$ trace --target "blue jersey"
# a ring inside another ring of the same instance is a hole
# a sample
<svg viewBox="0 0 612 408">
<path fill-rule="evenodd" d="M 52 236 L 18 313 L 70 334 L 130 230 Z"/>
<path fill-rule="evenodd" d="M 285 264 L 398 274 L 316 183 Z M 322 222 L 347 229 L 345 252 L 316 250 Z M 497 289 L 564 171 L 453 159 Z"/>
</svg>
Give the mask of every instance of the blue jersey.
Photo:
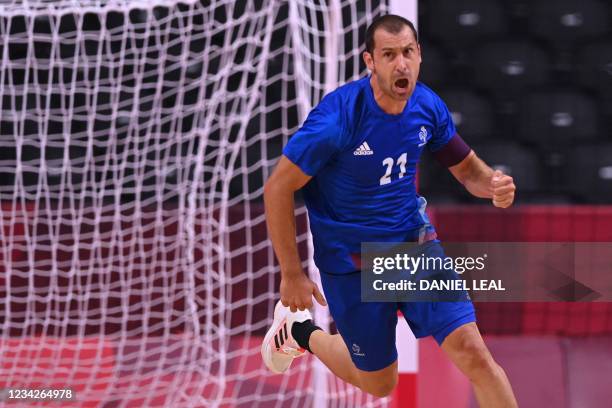
<svg viewBox="0 0 612 408">
<path fill-rule="evenodd" d="M 426 200 L 416 193 L 415 179 L 417 164 L 424 149 L 435 152 L 445 146 L 456 132 L 450 113 L 441 99 L 425 85 L 418 83 L 402 114 L 394 115 L 385 113 L 375 102 L 369 76 L 345 85 L 329 94 L 311 111 L 303 125 L 290 139 L 283 151 L 284 155 L 305 173 L 313 177 L 303 188 L 303 196 L 307 207 L 314 244 L 314 260 L 321 272 L 337 274 L 353 272 L 359 269 L 354 259 L 360 253 L 361 242 L 400 242 L 425 240 L 436 235 L 425 213 Z"/>
</svg>

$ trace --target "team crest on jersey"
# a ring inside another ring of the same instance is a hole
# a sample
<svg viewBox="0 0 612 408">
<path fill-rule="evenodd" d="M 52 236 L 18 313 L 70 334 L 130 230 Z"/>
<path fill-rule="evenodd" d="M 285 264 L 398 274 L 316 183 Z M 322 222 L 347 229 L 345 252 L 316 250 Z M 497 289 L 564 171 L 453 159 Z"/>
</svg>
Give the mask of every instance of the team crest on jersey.
<svg viewBox="0 0 612 408">
<path fill-rule="evenodd" d="M 426 128 L 424 127 L 426 126 L 421 126 L 419 134 L 419 138 L 421 141 L 421 143 L 419 143 L 418 147 L 422 147 L 423 146 L 427 143 L 427 139 L 428 133 Z"/>
<path fill-rule="evenodd" d="M 368 143 L 364 141 L 353 153 L 354 155 L 359 156 L 370 155 L 374 154 L 374 151 L 369 147 Z"/>
</svg>

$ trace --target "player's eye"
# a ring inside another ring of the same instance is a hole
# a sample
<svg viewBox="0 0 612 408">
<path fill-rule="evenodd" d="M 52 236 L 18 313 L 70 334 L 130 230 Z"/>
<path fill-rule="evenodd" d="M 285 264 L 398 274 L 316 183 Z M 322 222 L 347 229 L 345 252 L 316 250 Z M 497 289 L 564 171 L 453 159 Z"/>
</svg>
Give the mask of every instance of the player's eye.
<svg viewBox="0 0 612 408">
<path fill-rule="evenodd" d="M 392 56 L 392 53 L 390 52 L 387 52 L 383 53 L 383 56 L 386 58 L 388 58 Z"/>
</svg>

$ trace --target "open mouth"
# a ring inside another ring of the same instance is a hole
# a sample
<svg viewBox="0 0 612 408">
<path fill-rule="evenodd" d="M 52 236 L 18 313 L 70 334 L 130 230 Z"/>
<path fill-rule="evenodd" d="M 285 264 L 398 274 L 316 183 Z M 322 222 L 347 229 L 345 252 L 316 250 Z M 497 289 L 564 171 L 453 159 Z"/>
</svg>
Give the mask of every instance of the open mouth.
<svg viewBox="0 0 612 408">
<path fill-rule="evenodd" d="M 408 79 L 404 78 L 403 78 L 396 80 L 394 84 L 395 86 L 396 87 L 403 90 L 407 89 L 409 83 Z"/>
</svg>

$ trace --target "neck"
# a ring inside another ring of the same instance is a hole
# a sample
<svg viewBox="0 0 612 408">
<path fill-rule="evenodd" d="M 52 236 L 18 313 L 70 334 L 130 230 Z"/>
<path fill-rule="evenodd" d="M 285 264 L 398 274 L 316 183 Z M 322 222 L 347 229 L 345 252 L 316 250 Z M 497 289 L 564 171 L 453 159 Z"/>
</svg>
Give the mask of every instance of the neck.
<svg viewBox="0 0 612 408">
<path fill-rule="evenodd" d="M 397 115 L 402 113 L 406 105 L 407 101 L 403 100 L 395 100 L 389 96 L 379 87 L 378 82 L 374 77 L 374 75 L 371 75 L 370 80 L 370 84 L 372 88 L 374 97 L 377 104 L 384 112 L 388 114 Z"/>
</svg>

